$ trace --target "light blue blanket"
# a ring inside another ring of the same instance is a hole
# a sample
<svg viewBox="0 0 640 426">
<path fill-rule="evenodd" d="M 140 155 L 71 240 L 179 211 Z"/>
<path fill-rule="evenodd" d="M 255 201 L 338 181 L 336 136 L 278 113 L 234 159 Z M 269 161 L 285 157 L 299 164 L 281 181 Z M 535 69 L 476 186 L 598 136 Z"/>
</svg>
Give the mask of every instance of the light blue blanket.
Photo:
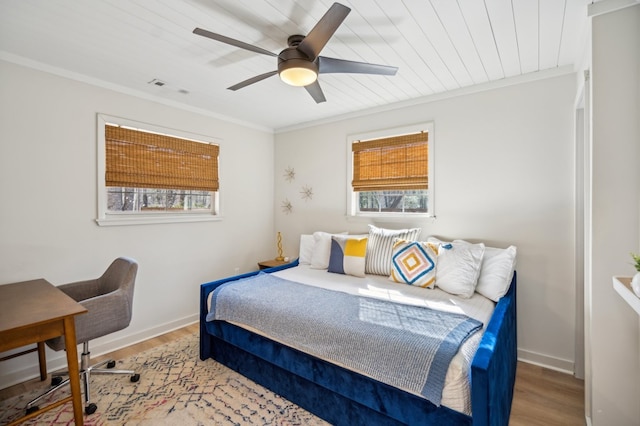
<svg viewBox="0 0 640 426">
<path fill-rule="evenodd" d="M 284 344 L 423 397 L 439 406 L 446 373 L 451 360 L 463 342 L 482 327 L 481 322 L 463 315 L 357 296 L 296 283 L 269 274 L 261 273 L 255 276 L 224 284 L 216 289 L 212 297 L 211 311 L 207 316 L 207 321 L 222 320 L 247 325 Z"/>
</svg>

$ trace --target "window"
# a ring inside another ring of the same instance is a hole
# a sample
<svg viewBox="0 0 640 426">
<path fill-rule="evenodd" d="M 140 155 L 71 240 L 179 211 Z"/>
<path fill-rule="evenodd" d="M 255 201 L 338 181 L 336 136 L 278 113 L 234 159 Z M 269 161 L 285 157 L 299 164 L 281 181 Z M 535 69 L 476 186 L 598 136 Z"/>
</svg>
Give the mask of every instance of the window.
<svg viewBox="0 0 640 426">
<path fill-rule="evenodd" d="M 350 184 L 348 208 L 350 216 L 404 217 L 411 215 L 434 216 L 433 201 L 433 134 L 431 124 L 401 128 L 365 135 L 349 137 L 349 170 Z"/>
<path fill-rule="evenodd" d="M 98 184 L 99 208 L 98 224 L 102 225 L 144 223 L 155 223 L 212 220 L 218 215 L 218 194 L 219 186 L 218 171 L 219 145 L 205 137 L 100 115 L 98 120 L 99 170 Z"/>
</svg>

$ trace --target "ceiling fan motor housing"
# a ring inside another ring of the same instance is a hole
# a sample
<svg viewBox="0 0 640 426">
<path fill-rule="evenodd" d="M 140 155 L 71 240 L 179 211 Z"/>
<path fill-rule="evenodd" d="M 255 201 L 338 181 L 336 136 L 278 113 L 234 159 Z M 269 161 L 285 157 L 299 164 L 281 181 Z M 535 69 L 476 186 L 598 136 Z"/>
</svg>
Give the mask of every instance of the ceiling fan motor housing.
<svg viewBox="0 0 640 426">
<path fill-rule="evenodd" d="M 292 35 L 288 37 L 287 41 L 287 45 L 290 47 L 295 47 L 299 45 L 305 37 L 305 36 L 297 34 L 296 35 Z"/>
</svg>

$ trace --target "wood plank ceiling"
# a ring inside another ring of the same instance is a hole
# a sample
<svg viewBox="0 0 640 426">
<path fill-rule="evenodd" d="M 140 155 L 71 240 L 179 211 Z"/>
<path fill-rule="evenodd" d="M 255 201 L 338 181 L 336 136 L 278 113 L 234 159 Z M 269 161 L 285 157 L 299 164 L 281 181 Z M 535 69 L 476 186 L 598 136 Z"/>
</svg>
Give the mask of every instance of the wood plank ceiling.
<svg viewBox="0 0 640 426">
<path fill-rule="evenodd" d="M 342 0 L 352 10 L 322 52 L 322 56 L 397 66 L 399 70 L 396 76 L 376 76 L 357 74 L 321 74 L 319 80 L 327 100 L 317 105 L 304 89 L 286 85 L 275 76 L 234 92 L 226 88 L 250 77 L 277 69 L 277 58 L 240 49 L 192 34 L 192 29 L 199 27 L 279 53 L 286 45 L 287 36 L 294 34 L 307 34 L 333 3 L 329 0 L 39 0 L 3 0 L 0 4 L 0 58 L 123 91 L 150 97 L 277 130 L 303 123 L 425 98 L 437 94 L 532 73 L 571 69 L 582 57 L 587 20 L 587 0 Z M 154 79 L 164 82 L 163 86 L 153 84 Z"/>
</svg>

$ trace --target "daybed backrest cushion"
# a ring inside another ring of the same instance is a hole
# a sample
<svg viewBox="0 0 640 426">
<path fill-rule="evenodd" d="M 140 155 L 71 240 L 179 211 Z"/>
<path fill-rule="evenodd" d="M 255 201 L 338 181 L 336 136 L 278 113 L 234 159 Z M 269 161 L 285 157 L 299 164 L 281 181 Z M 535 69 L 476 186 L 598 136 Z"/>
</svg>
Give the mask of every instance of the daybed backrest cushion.
<svg viewBox="0 0 640 426">
<path fill-rule="evenodd" d="M 299 260 L 299 264 L 310 265 L 314 246 L 314 238 L 312 234 L 302 234 L 300 238 Z"/>
<path fill-rule="evenodd" d="M 328 268 L 328 272 L 338 273 L 360 277 L 365 277 L 365 258 L 368 238 L 360 236 L 335 235 L 331 237 L 331 243 L 330 258 Z"/>
<path fill-rule="evenodd" d="M 436 286 L 449 293 L 461 296 L 465 298 L 469 298 L 474 294 L 480 273 L 485 247 L 483 243 L 475 244 L 460 241 L 448 242 L 443 242 L 431 236 L 428 241 L 435 244 L 439 244 L 438 255 L 438 261 L 436 273 Z"/>
<path fill-rule="evenodd" d="M 516 265 L 517 247 L 512 245 L 505 249 L 501 249 L 492 247 L 486 247 L 484 255 L 480 274 L 475 291 L 496 302 L 506 294 L 511 283 Z"/>
<path fill-rule="evenodd" d="M 314 269 L 328 269 L 331 245 L 331 239 L 332 235 L 346 235 L 346 232 L 335 234 L 319 231 L 313 233 L 314 243 L 310 267 Z"/>
<path fill-rule="evenodd" d="M 366 257 L 365 272 L 369 274 L 384 275 L 389 277 L 391 269 L 391 261 L 394 239 L 401 239 L 411 241 L 417 240 L 420 234 L 421 228 L 404 229 L 395 230 L 380 228 L 373 225 L 369 225 L 369 232 Z"/>
<path fill-rule="evenodd" d="M 408 241 L 400 239 L 396 239 L 393 246 L 391 265 L 391 271 L 389 279 L 394 282 L 401 283 L 427 288 L 434 288 L 436 280 L 436 274 L 438 245 L 426 242 Z"/>
</svg>

